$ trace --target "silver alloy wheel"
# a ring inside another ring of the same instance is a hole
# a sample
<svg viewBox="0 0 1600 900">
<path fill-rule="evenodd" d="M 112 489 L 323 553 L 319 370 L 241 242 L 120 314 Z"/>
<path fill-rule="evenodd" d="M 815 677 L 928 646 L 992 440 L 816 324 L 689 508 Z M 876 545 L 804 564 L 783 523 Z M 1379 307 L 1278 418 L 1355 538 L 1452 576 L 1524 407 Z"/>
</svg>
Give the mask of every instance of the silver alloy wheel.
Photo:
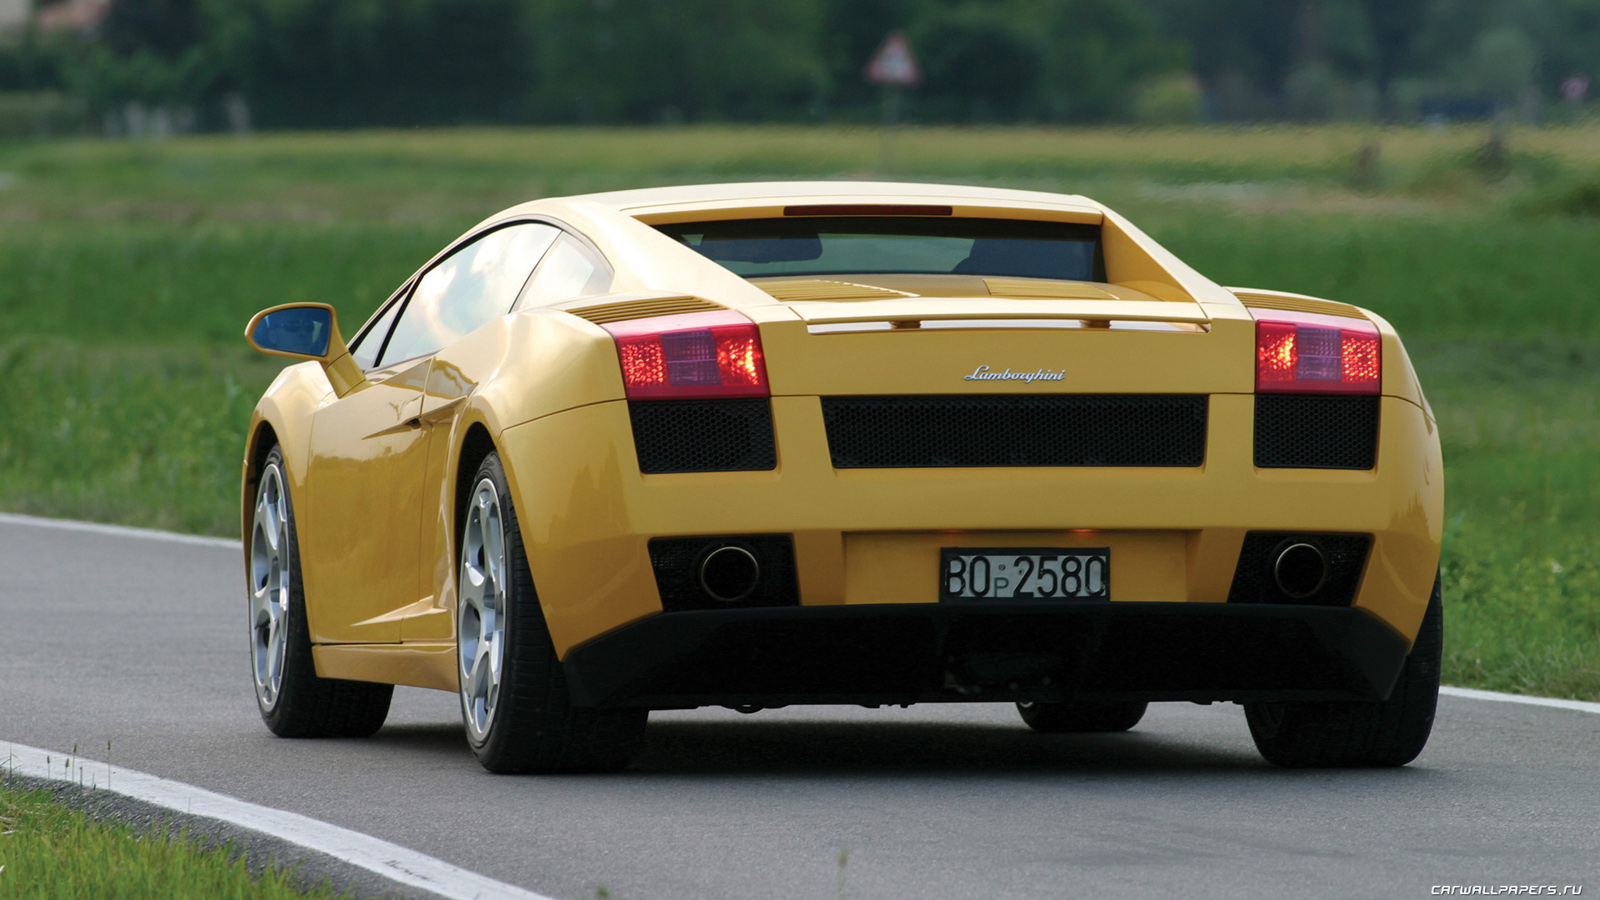
<svg viewBox="0 0 1600 900">
<path fill-rule="evenodd" d="M 458 672 L 464 719 L 472 744 L 481 746 L 488 738 L 500 692 L 505 651 L 505 612 L 508 569 L 501 501 L 492 479 L 484 478 L 477 483 L 469 502 L 462 543 L 458 582 Z"/>
<path fill-rule="evenodd" d="M 277 703 L 282 684 L 288 637 L 287 614 L 292 586 L 292 577 L 288 558 L 289 522 L 288 499 L 281 468 L 276 462 L 265 467 L 259 483 L 251 538 L 250 629 L 252 661 L 256 693 L 262 710 L 270 712 Z"/>
</svg>

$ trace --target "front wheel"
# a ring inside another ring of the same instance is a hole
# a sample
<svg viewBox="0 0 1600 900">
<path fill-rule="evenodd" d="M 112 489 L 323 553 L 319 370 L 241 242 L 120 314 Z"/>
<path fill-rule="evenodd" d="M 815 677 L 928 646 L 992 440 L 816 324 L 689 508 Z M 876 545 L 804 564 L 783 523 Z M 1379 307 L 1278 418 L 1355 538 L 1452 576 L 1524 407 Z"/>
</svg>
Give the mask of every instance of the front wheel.
<svg viewBox="0 0 1600 900">
<path fill-rule="evenodd" d="M 393 692 L 393 685 L 322 678 L 316 675 L 307 620 L 295 519 L 281 449 L 275 446 L 267 455 L 258 483 L 250 541 L 249 598 L 251 660 L 258 708 L 268 728 L 279 737 L 366 737 L 376 732 L 386 720 Z"/>
<path fill-rule="evenodd" d="M 461 708 L 468 742 L 481 765 L 495 773 L 613 771 L 626 767 L 643 742 L 647 710 L 599 710 L 574 707 L 536 595 L 507 482 L 498 454 L 491 453 L 474 476 L 460 535 L 457 587 L 457 642 Z"/>
<path fill-rule="evenodd" d="M 1259 752 L 1268 762 L 1281 767 L 1393 767 L 1408 764 L 1423 750 L 1432 729 L 1439 687 L 1443 637 L 1441 587 L 1437 577 L 1422 624 L 1389 699 L 1377 702 L 1266 702 L 1245 704 L 1247 722 Z"/>
</svg>

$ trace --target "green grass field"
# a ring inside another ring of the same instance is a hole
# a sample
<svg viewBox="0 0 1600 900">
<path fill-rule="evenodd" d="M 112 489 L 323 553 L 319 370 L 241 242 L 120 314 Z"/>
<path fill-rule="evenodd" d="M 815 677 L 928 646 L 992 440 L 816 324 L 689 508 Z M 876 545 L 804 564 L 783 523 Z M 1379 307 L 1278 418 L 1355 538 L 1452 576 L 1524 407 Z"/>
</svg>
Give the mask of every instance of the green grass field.
<svg viewBox="0 0 1600 900">
<path fill-rule="evenodd" d="M 252 873 L 245 859 L 228 847 L 203 842 L 184 832 L 156 829 L 142 835 L 125 826 L 94 821 L 56 802 L 48 791 L 25 791 L 0 781 L 0 899 L 13 900 L 67 900 L 74 897 L 107 900 L 286 900 L 305 897 L 328 898 L 335 896 L 325 887 L 306 892 L 299 888 L 292 873 L 272 868 Z"/>
<path fill-rule="evenodd" d="M 660 184 L 783 178 L 870 178 L 879 164 L 879 135 L 873 130 L 701 127 L 657 130 L 481 130 L 195 138 L 156 143 L 78 142 L 0 145 L 0 417 L 0 509 L 235 536 L 238 463 L 249 408 L 279 366 L 248 351 L 239 335 L 250 313 L 275 303 L 318 299 L 338 306 L 348 331 L 442 243 L 494 210 L 534 196 Z M 1586 199 L 1600 182 L 1600 128 L 1513 131 L 1509 167 L 1487 171 L 1475 163 L 1478 129 L 1283 128 L 1160 131 L 903 129 L 894 139 L 895 178 L 992 184 L 1084 193 L 1110 203 L 1218 282 L 1305 292 L 1371 307 L 1401 328 L 1440 421 L 1447 463 L 1447 682 L 1498 689 L 1600 700 L 1600 221 Z M 1377 147 L 1376 167 L 1356 164 L 1366 145 Z"/>
</svg>

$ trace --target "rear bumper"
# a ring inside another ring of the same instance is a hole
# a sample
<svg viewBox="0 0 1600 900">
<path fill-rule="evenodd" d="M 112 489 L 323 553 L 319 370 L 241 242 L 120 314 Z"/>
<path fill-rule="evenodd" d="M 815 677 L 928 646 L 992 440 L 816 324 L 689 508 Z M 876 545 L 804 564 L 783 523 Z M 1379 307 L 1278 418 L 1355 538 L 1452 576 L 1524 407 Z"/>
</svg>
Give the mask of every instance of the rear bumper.
<svg viewBox="0 0 1600 900">
<path fill-rule="evenodd" d="M 1387 698 L 1408 652 L 1408 642 L 1375 618 L 1355 609 L 1204 603 L 1118 602 L 1067 605 L 1036 603 L 889 604 L 673 612 L 650 616 L 572 649 L 563 661 L 574 701 L 581 706 L 675 708 L 709 705 L 904 704 L 916 702 L 1105 699 L 1168 701 L 1375 700 Z"/>
<path fill-rule="evenodd" d="M 793 540 L 799 602 L 803 607 L 922 606 L 938 597 L 940 547 L 1109 547 L 1116 600 L 1210 607 L 1228 599 L 1248 531 L 1372 535 L 1372 549 L 1352 605 L 1409 640 L 1419 626 L 1437 569 L 1444 493 L 1437 436 L 1422 409 L 1400 398 L 1382 397 L 1377 466 L 1369 471 L 1259 468 L 1253 464 L 1254 394 L 1213 394 L 1210 399 L 1204 465 L 1192 468 L 1041 467 L 889 469 L 834 469 L 819 397 L 785 396 L 771 399 L 779 462 L 775 470 L 640 475 L 626 403 L 596 403 L 504 430 L 500 438 L 533 576 L 556 648 L 561 657 L 606 635 L 662 614 L 663 606 L 648 547 L 651 540 L 708 536 L 789 535 Z"/>
</svg>

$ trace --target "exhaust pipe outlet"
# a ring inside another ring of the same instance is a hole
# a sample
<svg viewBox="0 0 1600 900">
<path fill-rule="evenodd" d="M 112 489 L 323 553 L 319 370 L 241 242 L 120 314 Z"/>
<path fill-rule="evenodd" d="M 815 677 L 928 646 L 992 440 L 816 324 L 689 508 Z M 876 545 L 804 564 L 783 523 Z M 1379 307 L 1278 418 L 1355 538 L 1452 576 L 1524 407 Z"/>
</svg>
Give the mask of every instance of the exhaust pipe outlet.
<svg viewBox="0 0 1600 900">
<path fill-rule="evenodd" d="M 707 596 L 722 603 L 736 603 L 750 596 L 758 586 L 760 575 L 760 564 L 750 551 L 738 546 L 722 546 L 705 555 L 699 568 L 700 586 Z"/>
<path fill-rule="evenodd" d="M 1305 599 L 1317 593 L 1326 581 L 1327 573 L 1327 564 L 1322 550 L 1314 544 L 1303 542 L 1296 542 L 1290 544 L 1278 553 L 1273 565 L 1273 575 L 1276 586 L 1284 594 L 1294 599 Z"/>
</svg>

